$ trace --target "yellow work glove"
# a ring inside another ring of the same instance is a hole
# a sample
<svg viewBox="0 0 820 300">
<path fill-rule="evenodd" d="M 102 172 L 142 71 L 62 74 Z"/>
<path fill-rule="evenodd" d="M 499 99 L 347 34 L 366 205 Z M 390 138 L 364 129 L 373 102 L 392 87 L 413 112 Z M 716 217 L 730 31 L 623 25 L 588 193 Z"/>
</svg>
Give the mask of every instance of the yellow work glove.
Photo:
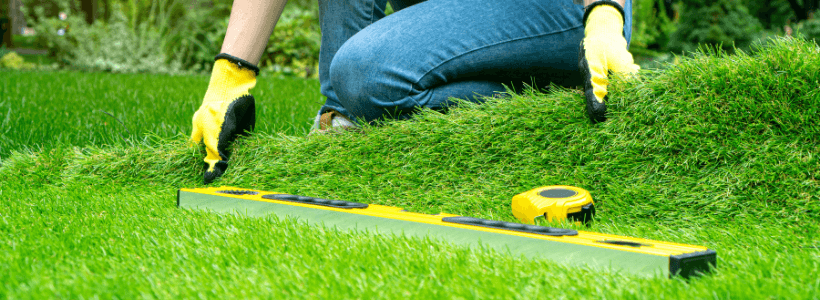
<svg viewBox="0 0 820 300">
<path fill-rule="evenodd" d="M 208 184 L 223 174 L 227 168 L 230 154 L 228 147 L 237 137 L 253 130 L 255 123 L 255 105 L 253 96 L 249 94 L 249 90 L 255 86 L 257 77 L 259 71 L 257 67 L 241 59 L 225 54 L 219 54 L 216 58 L 209 85 L 202 104 L 193 117 L 193 128 L 191 136 L 191 142 L 198 144 L 203 140 L 206 148 L 204 183 Z"/>
<path fill-rule="evenodd" d="M 584 84 L 587 112 L 594 123 L 606 121 L 606 114 L 607 86 L 609 82 L 607 78 L 609 73 L 635 74 L 641 68 L 635 64 L 632 56 L 627 49 L 627 42 L 623 34 L 624 21 L 623 8 L 616 2 L 609 0 L 595 2 L 588 6 L 584 16 L 585 36 L 580 45 L 579 68 L 584 79 Z"/>
</svg>

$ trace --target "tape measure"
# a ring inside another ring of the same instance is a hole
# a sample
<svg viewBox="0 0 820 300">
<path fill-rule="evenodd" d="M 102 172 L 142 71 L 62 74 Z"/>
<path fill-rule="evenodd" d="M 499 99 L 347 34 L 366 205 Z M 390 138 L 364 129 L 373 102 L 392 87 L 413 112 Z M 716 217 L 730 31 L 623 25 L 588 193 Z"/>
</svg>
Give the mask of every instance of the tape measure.
<svg viewBox="0 0 820 300">
<path fill-rule="evenodd" d="M 578 187 L 558 185 L 559 186 L 550 186 L 540 187 L 514 196 L 512 200 L 512 209 L 513 215 L 523 223 L 534 224 L 536 218 L 542 217 L 547 221 L 562 221 L 568 219 L 575 221 L 586 222 L 591 221 L 595 211 L 593 200 L 589 192 Z"/>
</svg>

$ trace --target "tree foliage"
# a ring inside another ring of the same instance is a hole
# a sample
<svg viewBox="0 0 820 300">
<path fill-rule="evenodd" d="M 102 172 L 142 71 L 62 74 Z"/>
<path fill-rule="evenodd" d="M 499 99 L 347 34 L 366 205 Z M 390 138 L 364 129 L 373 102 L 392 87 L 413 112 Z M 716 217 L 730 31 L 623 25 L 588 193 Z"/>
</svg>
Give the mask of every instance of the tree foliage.
<svg viewBox="0 0 820 300">
<path fill-rule="evenodd" d="M 748 1 L 744 3 L 751 15 L 758 19 L 765 29 L 781 29 L 791 21 L 796 18 L 794 12 L 786 0 L 758 0 L 754 1 Z"/>
<path fill-rule="evenodd" d="M 318 78 L 318 60 L 321 41 L 320 24 L 317 13 L 297 8 L 291 8 L 283 13 L 260 61 L 260 68 L 276 73 L 308 78 Z"/>
<path fill-rule="evenodd" d="M 786 0 L 792 8 L 795 14 L 798 21 L 806 20 L 812 17 L 812 16 L 820 7 L 820 0 Z"/>
<path fill-rule="evenodd" d="M 37 45 L 50 50 L 50 54 L 65 65 L 75 68 L 119 72 L 156 72 L 165 73 L 210 71 L 215 55 L 219 53 L 227 28 L 232 0 L 153 0 L 149 1 L 129 0 L 110 0 L 110 5 L 97 7 L 107 11 L 95 13 L 100 19 L 90 24 L 76 4 L 69 0 L 44 1 L 44 5 L 35 4 L 35 0 L 24 0 L 27 4 L 26 14 L 38 33 Z M 280 20 L 260 63 L 260 67 L 271 72 L 307 77 L 316 77 L 320 39 L 318 11 L 313 3 L 306 0 L 290 2 Z M 68 17 L 64 19 L 58 17 L 59 12 L 68 12 Z M 110 13 L 110 19 L 102 17 Z"/>
<path fill-rule="evenodd" d="M 634 0 L 633 5 L 633 33 L 631 43 L 634 47 L 649 49 L 660 49 L 665 47 L 672 32 L 676 31 L 675 14 L 672 0 Z"/>
<path fill-rule="evenodd" d="M 719 45 L 723 50 L 730 51 L 735 47 L 742 48 L 748 47 L 760 33 L 763 29 L 759 21 L 751 15 L 739 0 L 718 0 L 714 1 L 682 0 L 682 5 L 680 23 L 687 26 L 681 26 L 671 35 L 669 46 L 670 50 L 691 52 L 697 49 L 699 44 L 708 44 Z"/>
</svg>

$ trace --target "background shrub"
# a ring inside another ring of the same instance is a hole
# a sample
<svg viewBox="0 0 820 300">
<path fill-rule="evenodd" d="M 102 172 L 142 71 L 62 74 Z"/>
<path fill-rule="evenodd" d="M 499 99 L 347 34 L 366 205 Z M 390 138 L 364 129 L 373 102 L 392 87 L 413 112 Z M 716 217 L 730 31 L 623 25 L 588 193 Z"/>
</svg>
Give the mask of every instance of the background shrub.
<svg viewBox="0 0 820 300">
<path fill-rule="evenodd" d="M 712 1 L 687 0 L 681 1 L 682 7 L 682 12 L 679 23 L 687 25 L 679 27 L 671 36 L 668 46 L 670 50 L 682 52 L 693 52 L 702 44 L 710 44 L 717 45 L 724 50 L 730 52 L 736 47 L 742 49 L 748 48 L 763 29 L 759 21 L 752 16 L 744 6 L 738 0 L 722 0 Z"/>
<path fill-rule="evenodd" d="M 632 49 L 636 49 L 639 51 L 645 49 L 659 50 L 665 48 L 671 34 L 677 29 L 677 25 L 674 20 L 675 14 L 672 0 L 635 0 L 633 3 L 633 20 L 632 37 L 630 45 Z"/>
<path fill-rule="evenodd" d="M 192 9 L 188 2 L 172 0 L 113 2 L 110 19 L 99 19 L 92 24 L 87 24 L 83 15 L 78 13 L 69 14 L 65 21 L 57 17 L 58 11 L 72 11 L 68 1 L 56 1 L 46 6 L 30 6 L 26 13 L 37 34 L 36 46 L 48 49 L 51 56 L 65 66 L 84 70 L 118 72 L 178 73 L 182 72 L 197 73 L 210 72 L 214 57 L 219 53 L 227 29 L 231 5 L 231 1 L 215 1 Z M 260 67 L 268 72 L 316 79 L 321 36 L 316 3 L 304 1 L 297 1 L 288 4 L 260 61 Z"/>
<path fill-rule="evenodd" d="M 210 72 L 215 57 L 220 50 L 227 30 L 231 6 L 230 0 L 229 1 L 214 2 L 212 6 L 203 8 L 188 10 L 180 18 L 168 36 L 168 44 L 165 49 L 167 57 L 171 58 L 184 69 L 193 72 Z"/>
<path fill-rule="evenodd" d="M 820 42 L 820 19 L 810 19 L 799 23 L 795 27 L 795 35 L 802 37 L 808 40 L 813 40 L 816 42 Z"/>
<path fill-rule="evenodd" d="M 318 62 L 321 39 L 320 25 L 318 17 L 318 10 L 310 10 L 294 7 L 285 11 L 277 24 L 273 34 L 270 38 L 265 52 L 260 60 L 260 67 L 264 70 L 279 74 L 296 76 L 308 78 L 318 78 Z"/>
<path fill-rule="evenodd" d="M 172 62 L 162 49 L 166 49 L 169 40 L 165 36 L 168 27 L 152 26 L 151 22 L 133 23 L 120 9 L 115 9 L 109 22 L 99 21 L 89 25 L 81 15 L 71 14 L 64 21 L 56 17 L 48 17 L 40 7 L 35 7 L 34 14 L 38 21 L 34 25 L 37 35 L 36 44 L 44 47 L 62 64 L 83 70 L 96 71 L 106 71 L 118 73 L 176 73 L 182 71 L 179 63 Z"/>
<path fill-rule="evenodd" d="M 0 48 L 0 69 L 5 68 L 17 70 L 26 70 L 33 69 L 35 66 L 31 63 L 27 62 L 19 55 L 13 51 L 9 51 L 4 48 Z"/>
<path fill-rule="evenodd" d="M 753 1 L 745 1 L 742 3 L 738 3 L 746 6 L 750 14 L 758 20 L 765 29 L 776 30 L 782 30 L 783 26 L 788 24 L 795 16 L 787 0 L 757 0 Z"/>
</svg>

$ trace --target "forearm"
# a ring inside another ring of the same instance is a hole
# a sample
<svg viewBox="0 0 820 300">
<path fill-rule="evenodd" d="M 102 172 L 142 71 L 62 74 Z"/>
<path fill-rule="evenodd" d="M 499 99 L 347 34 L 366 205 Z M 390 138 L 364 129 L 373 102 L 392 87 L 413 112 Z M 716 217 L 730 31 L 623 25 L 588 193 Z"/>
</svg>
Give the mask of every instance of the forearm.
<svg viewBox="0 0 820 300">
<path fill-rule="evenodd" d="M 275 26 L 283 10 L 287 0 L 235 0 L 233 3 L 226 35 L 220 52 L 229 54 L 247 61 L 253 64 L 257 65 Z"/>
<path fill-rule="evenodd" d="M 598 0 L 584 0 L 584 5 L 585 7 L 593 3 L 593 2 L 600 1 Z M 625 0 L 613 0 L 622 6 L 623 8 L 625 5 Z"/>
</svg>

